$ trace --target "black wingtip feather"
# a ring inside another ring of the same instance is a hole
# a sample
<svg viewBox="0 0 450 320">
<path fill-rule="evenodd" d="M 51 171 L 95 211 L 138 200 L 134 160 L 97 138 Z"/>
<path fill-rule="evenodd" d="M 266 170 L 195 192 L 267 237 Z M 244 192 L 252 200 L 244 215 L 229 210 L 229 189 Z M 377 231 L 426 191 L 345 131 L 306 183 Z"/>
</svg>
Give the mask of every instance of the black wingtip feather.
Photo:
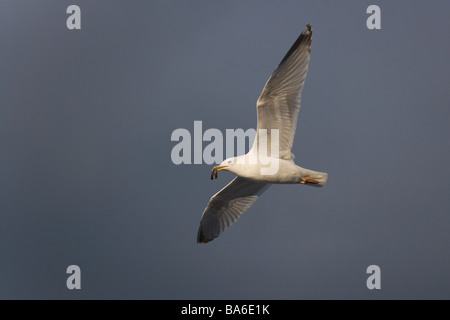
<svg viewBox="0 0 450 320">
<path fill-rule="evenodd" d="M 282 60 L 279 65 L 282 65 L 291 54 L 303 43 L 307 43 L 308 47 L 308 51 L 310 51 L 310 47 L 312 39 L 312 29 L 310 24 L 308 23 L 303 31 L 291 47 Z"/>
<path fill-rule="evenodd" d="M 197 234 L 197 243 L 207 243 L 211 241 L 213 239 L 206 239 L 206 237 L 203 232 L 202 228 L 200 227 Z"/>
<path fill-rule="evenodd" d="M 204 243 L 204 239 L 203 232 L 202 233 L 201 229 L 199 229 L 197 235 L 197 243 Z"/>
</svg>

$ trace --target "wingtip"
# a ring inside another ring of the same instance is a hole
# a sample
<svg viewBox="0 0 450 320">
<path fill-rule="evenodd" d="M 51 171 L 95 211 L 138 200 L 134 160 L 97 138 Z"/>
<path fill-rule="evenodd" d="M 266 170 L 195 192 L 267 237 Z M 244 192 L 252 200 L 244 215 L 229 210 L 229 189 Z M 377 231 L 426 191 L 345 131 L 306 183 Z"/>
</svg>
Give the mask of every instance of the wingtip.
<svg viewBox="0 0 450 320">
<path fill-rule="evenodd" d="M 306 43 L 307 49 L 309 53 L 311 51 L 312 35 L 312 28 L 310 23 L 307 23 L 305 28 L 294 43 L 286 54 L 283 58 L 279 65 L 282 65 L 289 57 L 302 43 Z"/>
<path fill-rule="evenodd" d="M 309 54 L 311 52 L 312 34 L 312 28 L 310 23 L 307 23 L 305 30 L 304 29 L 303 33 L 307 39 L 308 46 L 308 50 Z"/>
<path fill-rule="evenodd" d="M 310 23 L 307 23 L 306 26 L 305 31 L 312 32 L 312 28 Z"/>
<path fill-rule="evenodd" d="M 198 244 L 202 244 L 207 243 L 213 240 L 216 237 L 208 238 L 206 237 L 201 227 L 200 226 L 197 235 L 197 242 Z"/>
<path fill-rule="evenodd" d="M 201 227 L 198 231 L 197 238 L 197 242 L 198 244 L 205 243 L 206 243 L 204 237 L 203 233 L 201 229 Z"/>
<path fill-rule="evenodd" d="M 312 33 L 313 32 L 312 27 L 310 23 L 307 23 L 305 27 L 301 33 L 300 36 L 304 36 L 302 37 L 310 40 Z"/>
</svg>

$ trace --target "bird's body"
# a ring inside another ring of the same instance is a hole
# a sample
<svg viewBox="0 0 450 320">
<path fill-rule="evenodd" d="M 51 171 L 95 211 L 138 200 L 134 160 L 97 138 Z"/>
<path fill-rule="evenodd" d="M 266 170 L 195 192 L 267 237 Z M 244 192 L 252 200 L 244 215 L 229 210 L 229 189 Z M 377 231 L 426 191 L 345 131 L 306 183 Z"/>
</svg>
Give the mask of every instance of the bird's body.
<svg viewBox="0 0 450 320">
<path fill-rule="evenodd" d="M 319 172 L 303 168 L 295 164 L 293 160 L 287 160 L 283 159 L 266 157 L 264 160 L 253 163 L 252 158 L 250 153 L 245 155 L 233 158 L 235 164 L 227 166 L 227 170 L 243 178 L 262 183 L 279 184 L 302 184 L 303 178 L 308 177 L 317 181 L 318 186 L 324 185 L 327 179 L 327 174 L 323 172 Z M 261 174 L 261 168 L 263 167 L 260 162 L 267 164 L 277 162 L 278 169 L 276 174 Z"/>
<path fill-rule="evenodd" d="M 294 163 L 294 157 L 291 151 L 297 123 L 298 114 L 300 107 L 301 93 L 308 68 L 312 30 L 308 24 L 268 80 L 257 102 L 257 133 L 252 147 L 248 153 L 244 155 L 227 159 L 213 168 L 211 179 L 217 178 L 217 172 L 223 170 L 230 171 L 238 176 L 212 197 L 203 213 L 196 241 L 202 243 L 211 241 L 237 220 L 242 213 L 246 211 L 271 184 L 305 184 L 315 186 L 324 186 L 327 180 L 328 174 L 303 168 Z"/>
</svg>

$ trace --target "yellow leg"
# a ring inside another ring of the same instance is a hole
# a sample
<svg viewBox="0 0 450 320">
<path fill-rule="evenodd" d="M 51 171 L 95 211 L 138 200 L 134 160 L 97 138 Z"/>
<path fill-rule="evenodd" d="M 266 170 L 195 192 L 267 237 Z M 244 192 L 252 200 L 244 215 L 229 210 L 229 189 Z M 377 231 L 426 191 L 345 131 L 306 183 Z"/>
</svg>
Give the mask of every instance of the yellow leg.
<svg viewBox="0 0 450 320">
<path fill-rule="evenodd" d="M 312 178 L 308 177 L 303 177 L 300 179 L 300 183 L 303 184 L 317 184 L 320 183 L 316 180 Z"/>
</svg>

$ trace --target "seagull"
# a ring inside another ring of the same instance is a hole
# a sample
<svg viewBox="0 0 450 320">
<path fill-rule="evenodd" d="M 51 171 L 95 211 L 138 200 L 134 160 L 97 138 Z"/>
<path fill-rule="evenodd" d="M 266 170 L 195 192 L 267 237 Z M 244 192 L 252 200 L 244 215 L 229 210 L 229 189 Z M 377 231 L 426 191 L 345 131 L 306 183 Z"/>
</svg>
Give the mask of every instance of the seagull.
<svg viewBox="0 0 450 320">
<path fill-rule="evenodd" d="M 234 223 L 259 197 L 271 184 L 301 184 L 321 187 L 325 185 L 328 177 L 327 173 L 310 170 L 297 166 L 294 162 L 294 155 L 291 151 L 295 134 L 301 99 L 301 94 L 309 65 L 312 36 L 312 26 L 308 23 L 306 27 L 296 40 L 267 81 L 257 101 L 257 127 L 255 139 L 251 149 L 247 154 L 226 159 L 219 165 L 212 168 L 211 179 L 216 179 L 219 171 L 226 170 L 237 175 L 233 180 L 210 199 L 202 215 L 197 235 L 197 243 L 207 243 L 219 236 L 223 231 Z M 268 164 L 274 164 L 274 170 L 269 170 Z"/>
</svg>

